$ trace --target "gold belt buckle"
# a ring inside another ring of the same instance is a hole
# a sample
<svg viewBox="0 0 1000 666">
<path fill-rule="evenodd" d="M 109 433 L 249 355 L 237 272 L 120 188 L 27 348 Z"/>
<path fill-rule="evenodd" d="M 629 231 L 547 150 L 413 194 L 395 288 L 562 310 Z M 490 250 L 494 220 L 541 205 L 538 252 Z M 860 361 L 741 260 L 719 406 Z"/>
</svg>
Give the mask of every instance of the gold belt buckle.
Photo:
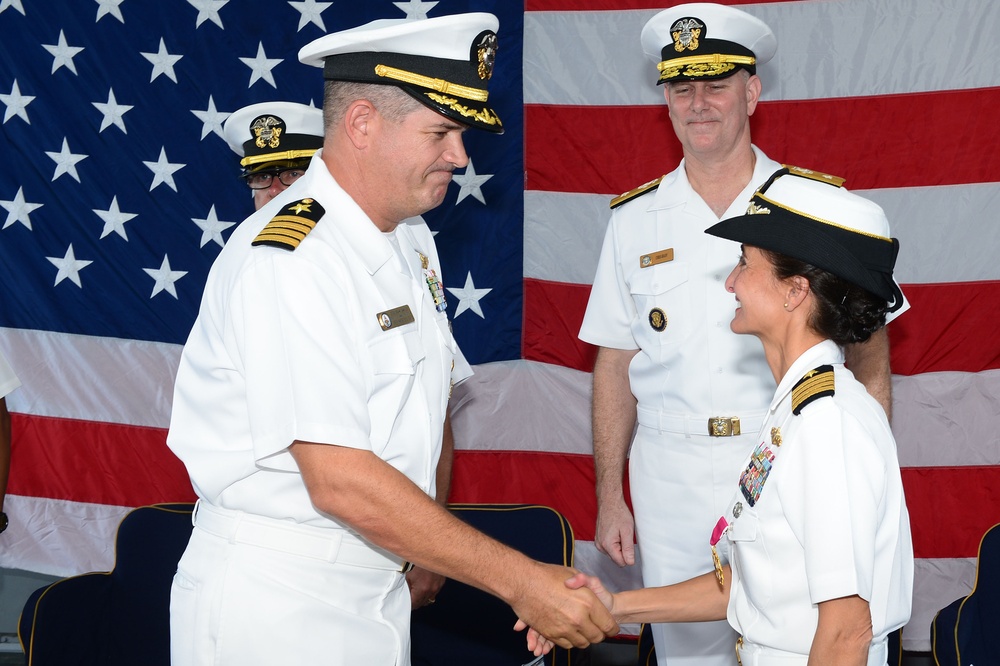
<svg viewBox="0 0 1000 666">
<path fill-rule="evenodd" d="M 739 436 L 741 434 L 739 417 L 710 417 L 708 420 L 708 435 L 715 437 Z"/>
</svg>

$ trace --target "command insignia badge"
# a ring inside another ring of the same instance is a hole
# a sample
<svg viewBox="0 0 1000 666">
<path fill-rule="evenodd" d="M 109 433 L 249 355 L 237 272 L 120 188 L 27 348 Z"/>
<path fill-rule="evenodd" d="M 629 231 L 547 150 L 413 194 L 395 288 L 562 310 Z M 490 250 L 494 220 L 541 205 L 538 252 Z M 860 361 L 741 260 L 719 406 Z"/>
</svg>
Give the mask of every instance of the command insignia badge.
<svg viewBox="0 0 1000 666">
<path fill-rule="evenodd" d="M 655 331 L 660 332 L 664 331 L 667 326 L 668 320 L 666 314 L 662 309 L 657 307 L 651 310 L 648 317 L 650 325 Z"/>
</svg>

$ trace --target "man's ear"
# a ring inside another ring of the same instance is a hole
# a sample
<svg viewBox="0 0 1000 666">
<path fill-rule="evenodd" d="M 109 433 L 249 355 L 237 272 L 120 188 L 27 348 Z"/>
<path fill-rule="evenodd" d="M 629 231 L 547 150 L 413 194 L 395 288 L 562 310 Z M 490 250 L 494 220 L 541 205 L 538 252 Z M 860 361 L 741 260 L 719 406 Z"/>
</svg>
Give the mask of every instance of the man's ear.
<svg viewBox="0 0 1000 666">
<path fill-rule="evenodd" d="M 369 144 L 376 120 L 377 113 L 373 104 L 366 99 L 358 99 L 351 103 L 346 112 L 343 120 L 347 135 L 357 149 L 364 149 Z"/>
<path fill-rule="evenodd" d="M 747 116 L 753 115 L 761 94 L 762 88 L 762 83 L 759 77 L 751 74 L 746 82 L 747 108 Z"/>
</svg>

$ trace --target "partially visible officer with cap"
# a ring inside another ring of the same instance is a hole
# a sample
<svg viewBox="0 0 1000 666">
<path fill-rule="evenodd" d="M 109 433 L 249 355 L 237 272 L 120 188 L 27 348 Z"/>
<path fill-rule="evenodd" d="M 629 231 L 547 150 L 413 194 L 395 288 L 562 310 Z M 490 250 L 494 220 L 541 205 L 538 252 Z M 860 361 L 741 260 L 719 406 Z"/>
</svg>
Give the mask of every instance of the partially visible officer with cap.
<svg viewBox="0 0 1000 666">
<path fill-rule="evenodd" d="M 252 190 L 255 210 L 259 209 L 298 179 L 304 172 L 313 154 L 322 147 L 324 134 L 322 110 L 294 102 L 275 101 L 252 104 L 244 107 L 231 114 L 224 123 L 223 132 L 228 145 L 240 157 L 241 177 Z"/>
<path fill-rule="evenodd" d="M 682 145 L 683 159 L 675 170 L 611 201 L 611 217 L 579 338 L 599 347 L 593 375 L 593 426 L 598 514 L 595 544 L 621 567 L 636 563 L 633 538 L 638 541 L 644 586 L 661 586 L 687 579 L 714 568 L 707 541 L 765 415 L 775 385 L 760 346 L 751 336 L 735 336 L 728 328 L 733 303 L 722 286 L 739 245 L 702 233 L 721 219 L 742 213 L 753 191 L 781 166 L 751 143 L 750 122 L 762 91 L 756 68 L 771 59 L 778 45 L 772 30 L 760 20 L 733 7 L 701 3 L 680 5 L 655 14 L 643 28 L 640 41 L 645 54 L 656 64 L 674 132 Z M 735 635 L 725 622 L 651 625 L 659 665 L 731 665 Z M 882 330 L 866 343 L 847 346 L 848 364 L 887 412 L 891 401 L 887 335 Z M 626 503 L 622 486 L 627 460 L 634 518 Z"/>
<path fill-rule="evenodd" d="M 237 228 L 211 268 L 199 314 L 183 351 L 177 376 L 168 444 L 186 466 L 198 497 L 191 540 L 179 563 L 171 594 L 171 647 L 173 664 L 409 664 L 410 600 L 404 575 L 412 563 L 495 594 L 511 605 L 518 617 L 566 646 L 587 646 L 619 631 L 608 612 L 590 590 L 568 590 L 569 568 L 536 562 L 469 527 L 434 501 L 435 474 L 457 348 L 448 323 L 439 260 L 428 227 L 404 222 L 442 203 L 454 170 L 469 163 L 461 135 L 471 126 L 499 134 L 503 126 L 488 102 L 487 84 L 495 65 L 497 18 L 478 12 L 419 21 L 382 20 L 325 36 L 301 48 L 300 61 L 325 68 L 325 141 L 302 177 Z"/>
</svg>

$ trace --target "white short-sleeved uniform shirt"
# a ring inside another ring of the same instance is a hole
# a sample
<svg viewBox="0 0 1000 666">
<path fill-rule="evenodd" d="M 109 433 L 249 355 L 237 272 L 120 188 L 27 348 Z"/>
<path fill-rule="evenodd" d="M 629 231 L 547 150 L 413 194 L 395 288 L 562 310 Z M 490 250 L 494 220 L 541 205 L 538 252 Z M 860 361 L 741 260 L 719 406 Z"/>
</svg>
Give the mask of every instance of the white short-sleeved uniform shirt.
<svg viewBox="0 0 1000 666">
<path fill-rule="evenodd" d="M 629 380 L 640 407 L 677 414 L 728 416 L 764 411 L 774 386 L 758 339 L 733 334 L 730 327 L 735 309 L 734 297 L 725 288 L 725 281 L 740 256 L 740 244 L 703 233 L 719 219 L 688 183 L 683 160 L 677 169 L 663 177 L 656 191 L 638 197 L 613 209 L 579 338 L 602 347 L 639 351 L 630 364 Z M 782 166 L 754 147 L 755 167 L 750 183 L 733 201 L 723 218 L 744 214 L 753 192 Z M 642 265 L 641 257 L 655 255 L 670 250 L 673 259 Z M 665 318 L 666 325 L 658 331 L 649 320 L 655 309 Z"/>
<path fill-rule="evenodd" d="M 296 440 L 371 450 L 433 496 L 444 418 L 458 349 L 441 303 L 441 269 L 431 232 L 419 217 L 398 226 L 391 238 L 379 230 L 334 180 L 317 152 L 304 176 L 238 227 L 210 271 L 199 314 L 183 351 L 176 381 L 168 445 L 185 464 L 198 496 L 217 506 L 322 527 L 344 527 L 314 509 L 288 447 Z M 303 204 L 326 211 L 294 251 L 250 243 L 275 214 Z"/>
<path fill-rule="evenodd" d="M 765 422 L 726 516 L 731 549 L 733 580 L 728 612 L 729 623 L 747 640 L 763 646 L 807 655 L 817 627 L 819 603 L 856 594 L 869 602 L 875 643 L 910 619 L 914 555 L 894 438 L 883 410 L 843 364 L 842 350 L 829 340 L 804 352 L 781 380 Z M 798 416 L 792 413 L 793 388 L 807 373 L 822 366 L 833 366 L 835 394 L 805 403 Z"/>
<path fill-rule="evenodd" d="M 20 381 L 4 356 L 0 353 L 0 398 L 4 398 L 21 385 Z"/>
</svg>

